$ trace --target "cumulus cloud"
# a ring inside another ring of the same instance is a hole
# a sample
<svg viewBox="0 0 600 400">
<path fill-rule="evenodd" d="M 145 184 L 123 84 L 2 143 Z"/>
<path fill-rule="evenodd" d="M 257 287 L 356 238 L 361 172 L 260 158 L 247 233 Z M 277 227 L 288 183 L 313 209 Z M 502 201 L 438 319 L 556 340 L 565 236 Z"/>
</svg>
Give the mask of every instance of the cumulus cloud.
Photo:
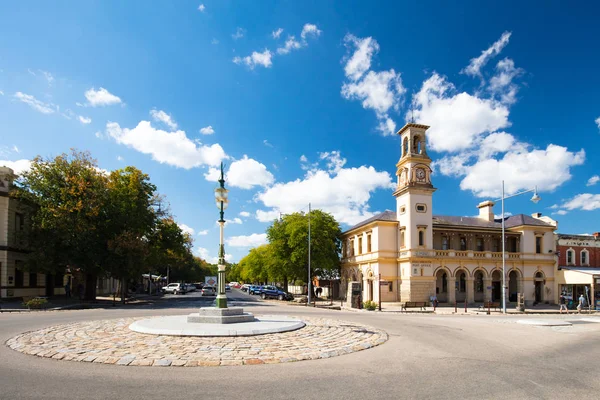
<svg viewBox="0 0 600 400">
<path fill-rule="evenodd" d="M 560 207 L 562 209 L 571 211 L 572 210 L 578 210 L 591 211 L 595 210 L 600 209 L 600 194 L 583 193 L 575 196 L 571 199 L 563 203 Z"/>
<path fill-rule="evenodd" d="M 204 4 L 200 4 L 198 7 L 198 9 L 200 12 L 204 12 L 206 8 Z"/>
<path fill-rule="evenodd" d="M 56 110 L 56 106 L 51 103 L 45 103 L 35 98 L 34 96 L 22 93 L 23 92 L 17 92 L 13 95 L 15 99 L 24 103 L 31 107 L 33 109 L 44 114 L 53 114 Z"/>
<path fill-rule="evenodd" d="M 204 230 L 200 231 L 196 234 L 199 236 L 203 236 L 208 235 L 209 231 L 210 230 Z"/>
<path fill-rule="evenodd" d="M 238 214 L 242 217 L 249 217 L 250 215 L 250 213 L 246 211 L 243 211 Z"/>
<path fill-rule="evenodd" d="M 227 157 L 223 149 L 219 144 L 207 145 L 202 145 L 189 139 L 183 130 L 168 132 L 153 127 L 149 121 L 141 121 L 134 129 L 121 128 L 119 124 L 114 122 L 108 122 L 106 126 L 106 136 L 112 138 L 118 143 L 125 145 L 145 154 L 149 154 L 156 161 L 178 167 L 187 169 L 199 166 L 218 166 L 222 160 Z"/>
<path fill-rule="evenodd" d="M 110 105 L 119 104 L 123 101 L 117 96 L 112 94 L 105 89 L 101 87 L 99 90 L 95 90 L 95 88 L 91 88 L 84 93 L 89 105 L 93 107 Z"/>
<path fill-rule="evenodd" d="M 591 177 L 590 177 L 588 181 L 587 182 L 586 186 L 592 186 L 596 184 L 600 181 L 600 177 L 599 175 L 595 175 Z"/>
<path fill-rule="evenodd" d="M 511 36 L 511 32 L 505 32 L 501 35 L 500 39 L 493 44 L 487 49 L 482 51 L 481 55 L 477 57 L 471 59 L 469 65 L 460 72 L 472 76 L 482 76 L 481 72 L 481 68 L 485 66 L 489 60 L 499 54 L 502 50 L 508 43 Z"/>
<path fill-rule="evenodd" d="M 227 181 L 230 186 L 245 189 L 250 189 L 256 186 L 268 186 L 274 182 L 274 177 L 267 169 L 265 165 L 244 155 L 242 159 L 234 161 L 230 166 L 226 174 Z"/>
<path fill-rule="evenodd" d="M 31 161 L 26 159 L 19 159 L 21 160 L 14 161 L 4 160 L 0 160 L 0 166 L 2 166 L 10 168 L 14 171 L 15 174 L 20 174 L 29 170 L 31 166 Z"/>
<path fill-rule="evenodd" d="M 244 64 L 251 69 L 258 65 L 268 68 L 272 67 L 272 54 L 270 50 L 266 49 L 260 53 L 256 51 L 252 52 L 251 56 L 241 57 L 234 57 L 232 61 L 236 64 Z"/>
<path fill-rule="evenodd" d="M 157 122 L 161 122 L 168 126 L 169 128 L 173 130 L 177 129 L 177 123 L 173 120 L 172 116 L 161 110 L 152 109 L 150 112 L 151 117 Z"/>
<path fill-rule="evenodd" d="M 513 104 L 516 100 L 516 95 L 519 87 L 513 82 L 515 78 L 523 74 L 523 70 L 520 68 L 516 68 L 512 59 L 506 58 L 497 63 L 496 69 L 496 73 L 490 80 L 489 89 L 494 96 L 501 102 L 505 104 Z"/>
<path fill-rule="evenodd" d="M 393 185 L 390 173 L 377 171 L 372 167 L 363 166 L 356 168 L 344 168 L 345 160 L 340 157 L 339 152 L 331 152 L 322 159 L 328 163 L 328 170 L 317 169 L 309 170 L 303 178 L 288 182 L 277 183 L 257 194 L 256 198 L 271 210 L 258 210 L 255 215 L 259 221 L 267 222 L 279 218 L 279 212 L 292 213 L 305 208 L 308 203 L 312 203 L 313 208 L 332 213 L 338 221 L 347 224 L 354 224 L 373 215 L 369 210 L 368 202 L 372 192 L 378 189 L 391 189 Z"/>
<path fill-rule="evenodd" d="M 600 130 L 600 117 L 598 117 L 595 121 L 595 122 Z"/>
<path fill-rule="evenodd" d="M 281 55 L 283 54 L 287 54 L 293 50 L 299 49 L 303 47 L 302 43 L 296 40 L 294 36 L 288 36 L 288 37 L 283 47 L 281 47 L 277 49 L 277 53 Z"/>
<path fill-rule="evenodd" d="M 195 248 L 195 252 L 201 259 L 205 260 L 211 264 L 217 264 L 218 262 L 218 256 L 211 256 L 211 252 L 208 249 L 201 247 L 197 248 Z M 226 253 L 224 259 L 225 257 L 225 261 L 230 262 L 233 260 L 233 256 L 230 254 Z"/>
<path fill-rule="evenodd" d="M 392 69 L 378 72 L 370 70 L 372 58 L 379 50 L 379 44 L 372 38 L 358 38 L 348 33 L 344 40 L 347 50 L 353 53 L 343 58 L 346 62 L 344 69 L 348 81 L 343 83 L 341 93 L 344 99 L 361 101 L 363 108 L 375 110 L 378 121 L 377 129 L 384 135 L 391 135 L 395 133 L 396 125 L 389 115 L 391 109 L 398 110 L 403 96 L 406 91 L 401 80 L 401 74 Z"/>
<path fill-rule="evenodd" d="M 234 247 L 257 247 L 267 243 L 267 233 L 258 234 L 254 233 L 253 234 L 244 236 L 245 235 L 239 236 L 233 236 L 226 239 L 227 245 Z"/>
<path fill-rule="evenodd" d="M 192 236 L 195 234 L 195 230 L 192 228 L 186 225 L 186 224 L 181 223 L 177 225 L 179 226 L 179 227 L 183 233 L 186 233 Z"/>
<path fill-rule="evenodd" d="M 78 120 L 83 124 L 90 124 L 92 121 L 92 119 L 88 117 L 84 117 L 80 115 L 79 117 L 78 115 Z"/>
<path fill-rule="evenodd" d="M 301 34 L 301 39 L 305 39 L 309 36 L 318 36 L 322 33 L 321 32 L 315 24 L 306 23 L 303 27 Z"/>
<path fill-rule="evenodd" d="M 204 135 L 210 135 L 215 133 L 215 132 L 212 126 L 208 126 L 200 129 L 200 133 Z"/>
<path fill-rule="evenodd" d="M 278 29 L 272 32 L 272 36 L 274 39 L 278 39 L 281 35 L 284 30 L 283 28 L 278 28 Z"/>
</svg>

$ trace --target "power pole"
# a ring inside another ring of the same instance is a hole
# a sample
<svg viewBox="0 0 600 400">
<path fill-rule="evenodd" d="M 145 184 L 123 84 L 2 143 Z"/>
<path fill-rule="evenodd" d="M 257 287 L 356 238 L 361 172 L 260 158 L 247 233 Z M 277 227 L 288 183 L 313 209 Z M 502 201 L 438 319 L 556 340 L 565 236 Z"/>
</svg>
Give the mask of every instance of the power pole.
<svg viewBox="0 0 600 400">
<path fill-rule="evenodd" d="M 307 304 L 310 305 L 311 301 L 311 294 L 312 290 L 311 288 L 312 284 L 311 273 L 311 222 L 310 218 L 311 210 L 311 205 L 309 202 L 308 221 L 308 287 L 308 295 Z"/>
</svg>

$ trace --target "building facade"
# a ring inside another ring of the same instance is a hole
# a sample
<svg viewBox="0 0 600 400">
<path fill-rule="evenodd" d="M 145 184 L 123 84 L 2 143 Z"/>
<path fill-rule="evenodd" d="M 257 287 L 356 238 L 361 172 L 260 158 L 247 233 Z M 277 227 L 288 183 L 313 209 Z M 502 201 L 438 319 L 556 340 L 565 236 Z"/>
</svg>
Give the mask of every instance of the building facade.
<svg viewBox="0 0 600 400">
<path fill-rule="evenodd" d="M 431 161 L 426 150 L 426 125 L 409 123 L 398 131 L 401 141 L 401 157 L 396 165 L 397 185 L 393 194 L 396 199 L 395 211 L 386 211 L 358 224 L 343 233 L 342 276 L 342 292 L 348 293 L 358 282 L 362 291 L 362 299 L 385 302 L 428 301 L 434 294 L 441 303 L 465 302 L 469 304 L 486 301 L 500 301 L 502 293 L 502 248 L 501 219 L 496 219 L 493 211 L 494 201 L 485 201 L 478 205 L 479 217 L 442 216 L 433 214 L 433 195 L 436 190 L 431 179 Z M 537 213 L 532 215 L 516 215 L 505 218 L 505 238 L 506 254 L 505 261 L 507 301 L 516 301 L 517 293 L 522 293 L 527 305 L 538 303 L 555 303 L 558 298 L 555 277 L 556 254 L 554 232 L 557 228 L 557 221 Z"/>
<path fill-rule="evenodd" d="M 575 308 L 578 302 L 579 297 L 583 295 L 589 305 L 596 309 L 600 309 L 600 233 L 597 232 L 592 235 L 580 235 L 556 234 L 556 245 L 559 256 L 558 261 L 557 280 L 559 292 L 565 296 L 569 302 L 568 307 Z"/>
</svg>

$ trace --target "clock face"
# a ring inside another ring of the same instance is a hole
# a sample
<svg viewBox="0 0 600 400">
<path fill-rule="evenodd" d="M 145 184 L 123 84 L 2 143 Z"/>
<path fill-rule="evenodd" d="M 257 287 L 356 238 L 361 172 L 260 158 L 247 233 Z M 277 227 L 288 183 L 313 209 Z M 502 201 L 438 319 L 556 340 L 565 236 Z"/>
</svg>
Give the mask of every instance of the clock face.
<svg viewBox="0 0 600 400">
<path fill-rule="evenodd" d="M 420 168 L 419 168 L 417 169 L 416 170 L 416 175 L 417 179 L 422 180 L 425 178 L 426 174 L 424 169 Z"/>
</svg>

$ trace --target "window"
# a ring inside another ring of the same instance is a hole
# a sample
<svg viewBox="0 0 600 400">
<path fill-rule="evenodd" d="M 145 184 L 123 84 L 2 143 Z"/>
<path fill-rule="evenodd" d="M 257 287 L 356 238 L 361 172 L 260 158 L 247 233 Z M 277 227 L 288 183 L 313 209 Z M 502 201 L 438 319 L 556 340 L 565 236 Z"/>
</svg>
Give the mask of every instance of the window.
<svg viewBox="0 0 600 400">
<path fill-rule="evenodd" d="M 401 229 L 400 232 L 400 246 L 401 248 L 405 247 L 405 229 Z"/>
<path fill-rule="evenodd" d="M 477 237 L 476 242 L 477 251 L 484 251 L 484 245 L 483 238 L 478 238 Z"/>
<path fill-rule="evenodd" d="M 446 293 L 448 291 L 448 287 L 447 274 L 445 273 L 443 273 L 442 278 L 442 293 Z"/>
<path fill-rule="evenodd" d="M 585 265 L 589 264 L 588 257 L 588 251 L 586 250 L 582 250 L 581 253 L 581 265 Z"/>
<path fill-rule="evenodd" d="M 23 230 L 24 220 L 24 218 L 23 214 L 19 213 L 15 213 L 15 232 L 19 232 Z"/>
<path fill-rule="evenodd" d="M 542 237 L 540 236 L 536 236 L 536 252 L 537 254 L 541 254 L 542 252 Z"/>
<path fill-rule="evenodd" d="M 371 236 L 369 233 L 367 236 L 367 251 L 369 254 L 372 250 L 372 243 Z"/>
<path fill-rule="evenodd" d="M 29 275 L 29 287 L 36 287 L 37 285 L 37 273 L 35 272 L 30 272 Z"/>
<path fill-rule="evenodd" d="M 442 236 L 442 250 L 448 250 L 448 237 L 446 236 Z"/>
<path fill-rule="evenodd" d="M 568 265 L 572 265 L 574 260 L 574 251 L 572 249 L 568 249 L 570 250 L 567 250 L 567 263 Z"/>
<path fill-rule="evenodd" d="M 404 214 L 406 212 L 406 208 L 405 206 L 401 206 L 400 209 L 400 214 Z"/>
<path fill-rule="evenodd" d="M 466 238 L 464 237 L 460 237 L 460 249 L 461 251 L 465 251 L 467 249 L 467 245 Z"/>
<path fill-rule="evenodd" d="M 362 254 L 363 248 L 363 243 L 362 236 L 358 238 L 358 253 L 359 255 Z"/>
<path fill-rule="evenodd" d="M 424 246 L 424 233 L 421 229 L 418 233 L 418 242 L 419 246 Z"/>
<path fill-rule="evenodd" d="M 389 287 L 389 292 L 393 292 L 393 282 L 390 282 L 388 283 Z"/>
<path fill-rule="evenodd" d="M 354 256 L 354 240 L 350 240 L 350 252 L 349 256 Z"/>
<path fill-rule="evenodd" d="M 508 252 L 517 252 L 517 238 L 515 237 L 509 237 L 507 240 L 507 244 Z"/>
<path fill-rule="evenodd" d="M 15 287 L 23 287 L 24 283 L 24 277 L 22 269 L 21 270 L 22 262 L 20 261 L 15 261 Z"/>
<path fill-rule="evenodd" d="M 495 252 L 500 252 L 501 250 L 501 243 L 500 239 L 494 239 L 492 245 L 492 251 Z"/>
<path fill-rule="evenodd" d="M 481 272 L 476 272 L 475 277 L 475 291 L 479 293 L 483 292 L 483 284 L 484 286 L 483 279 L 483 273 Z"/>
<path fill-rule="evenodd" d="M 419 212 L 423 213 L 427 211 L 427 208 L 425 204 L 417 204 L 416 207 L 416 211 Z"/>
</svg>

